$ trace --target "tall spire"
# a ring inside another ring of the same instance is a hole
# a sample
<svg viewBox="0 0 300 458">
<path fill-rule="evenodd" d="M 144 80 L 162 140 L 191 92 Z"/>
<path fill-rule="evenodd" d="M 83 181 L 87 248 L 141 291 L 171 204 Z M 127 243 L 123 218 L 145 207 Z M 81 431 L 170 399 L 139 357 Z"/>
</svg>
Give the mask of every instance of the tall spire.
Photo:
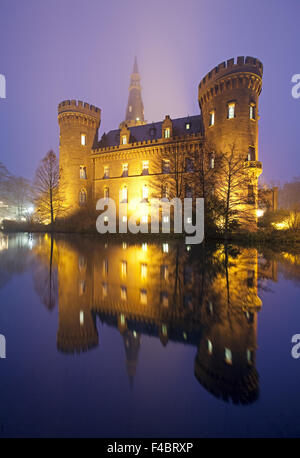
<svg viewBox="0 0 300 458">
<path fill-rule="evenodd" d="M 144 117 L 144 109 L 141 92 L 140 78 L 137 61 L 137 57 L 135 56 L 133 68 L 133 71 L 131 75 L 129 90 L 128 104 L 127 105 L 125 121 L 128 127 L 138 125 L 145 124 Z"/>
</svg>

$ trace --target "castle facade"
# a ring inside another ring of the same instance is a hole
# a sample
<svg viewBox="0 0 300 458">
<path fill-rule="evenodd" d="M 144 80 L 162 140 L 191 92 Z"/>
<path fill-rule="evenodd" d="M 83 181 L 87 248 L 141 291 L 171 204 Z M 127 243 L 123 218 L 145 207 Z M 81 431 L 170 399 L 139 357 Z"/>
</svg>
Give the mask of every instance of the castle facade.
<svg viewBox="0 0 300 458">
<path fill-rule="evenodd" d="M 183 158 L 180 174 L 183 192 L 180 197 L 202 197 L 191 185 L 196 171 L 193 160 L 202 154 L 203 145 L 211 145 L 211 158 L 206 167 L 214 167 L 214 154 L 219 151 L 223 151 L 232 143 L 244 158 L 244 166 L 249 178 L 247 189 L 242 189 L 241 193 L 248 193 L 248 205 L 256 222 L 257 202 L 257 186 L 258 178 L 262 171 L 262 164 L 258 160 L 258 104 L 262 86 L 263 65 L 258 59 L 251 57 L 239 57 L 221 63 L 209 72 L 200 82 L 198 92 L 200 114 L 176 119 L 172 119 L 167 114 L 164 120 L 152 123 L 145 122 L 139 73 L 136 58 L 130 82 L 128 102 L 125 119 L 118 128 L 105 134 L 98 141 L 98 132 L 101 120 L 101 109 L 82 101 L 68 100 L 61 102 L 58 107 L 58 119 L 60 130 L 60 165 L 62 177 L 65 184 L 65 202 L 69 214 L 77 213 L 82 207 L 91 205 L 94 209 L 98 198 L 109 197 L 118 202 L 121 194 L 121 200 L 128 203 L 128 214 L 136 208 L 136 204 L 141 201 L 147 202 L 151 197 L 174 197 L 168 188 L 174 184 L 175 169 L 174 156 Z M 153 185 L 154 181 L 162 185 L 161 194 Z"/>
</svg>

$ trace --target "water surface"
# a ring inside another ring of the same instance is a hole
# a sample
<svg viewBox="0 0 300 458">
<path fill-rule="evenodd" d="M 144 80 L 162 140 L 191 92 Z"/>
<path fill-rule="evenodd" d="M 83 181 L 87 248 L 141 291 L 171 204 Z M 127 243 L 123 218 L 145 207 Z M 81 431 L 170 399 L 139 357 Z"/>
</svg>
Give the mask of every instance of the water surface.
<svg viewBox="0 0 300 458">
<path fill-rule="evenodd" d="M 291 337 L 300 332 L 300 257 L 287 252 L 261 252 L 254 248 L 218 245 L 187 246 L 179 242 L 133 244 L 85 236 L 58 236 L 18 234 L 0 237 L 0 333 L 6 337 L 6 359 L 0 359 L 0 437 L 90 437 L 281 437 L 300 436 L 298 421 L 300 410 L 299 392 L 300 360 L 291 357 Z"/>
</svg>

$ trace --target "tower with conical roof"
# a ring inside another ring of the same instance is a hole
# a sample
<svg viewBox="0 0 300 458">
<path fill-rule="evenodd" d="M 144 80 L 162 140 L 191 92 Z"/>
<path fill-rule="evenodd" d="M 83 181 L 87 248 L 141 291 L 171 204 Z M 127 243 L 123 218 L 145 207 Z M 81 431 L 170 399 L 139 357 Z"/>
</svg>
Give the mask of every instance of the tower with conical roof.
<svg viewBox="0 0 300 458">
<path fill-rule="evenodd" d="M 137 61 L 137 57 L 135 57 L 134 62 L 133 70 L 130 81 L 128 102 L 126 111 L 125 122 L 128 127 L 145 124 L 144 117 L 144 109 L 141 92 L 140 77 L 138 69 Z"/>
</svg>

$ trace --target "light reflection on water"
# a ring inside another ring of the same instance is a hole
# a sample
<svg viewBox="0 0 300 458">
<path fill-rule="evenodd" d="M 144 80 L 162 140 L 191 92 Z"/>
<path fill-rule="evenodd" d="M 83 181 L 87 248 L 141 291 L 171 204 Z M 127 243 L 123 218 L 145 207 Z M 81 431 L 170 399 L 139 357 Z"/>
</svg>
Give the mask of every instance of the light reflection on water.
<svg viewBox="0 0 300 458">
<path fill-rule="evenodd" d="M 293 296 L 295 303 L 300 273 L 300 257 L 290 253 L 259 252 L 254 248 L 206 244 L 189 250 L 183 243 L 165 240 L 156 244 L 149 242 L 134 244 L 129 240 L 119 242 L 87 236 L 63 235 L 59 236 L 18 234 L 13 236 L 2 236 L 0 246 L 0 332 L 7 337 L 8 358 L 0 362 L 1 435 L 6 436 L 130 436 L 224 436 L 299 435 L 293 419 L 298 413 L 297 399 L 293 400 L 289 381 L 299 375 L 298 364 L 290 357 L 290 337 L 298 330 L 292 326 L 300 317 L 298 310 L 284 308 L 279 302 L 287 298 L 288 283 L 292 283 L 296 291 Z M 276 410 L 277 398 L 284 395 L 276 389 L 276 377 L 285 385 L 287 401 Z M 280 342 L 281 321 L 285 323 L 286 338 Z M 266 350 L 275 335 L 277 340 L 270 354 Z M 287 367 L 286 380 L 282 382 L 280 368 Z M 278 359 L 272 360 L 275 351 Z"/>
</svg>

